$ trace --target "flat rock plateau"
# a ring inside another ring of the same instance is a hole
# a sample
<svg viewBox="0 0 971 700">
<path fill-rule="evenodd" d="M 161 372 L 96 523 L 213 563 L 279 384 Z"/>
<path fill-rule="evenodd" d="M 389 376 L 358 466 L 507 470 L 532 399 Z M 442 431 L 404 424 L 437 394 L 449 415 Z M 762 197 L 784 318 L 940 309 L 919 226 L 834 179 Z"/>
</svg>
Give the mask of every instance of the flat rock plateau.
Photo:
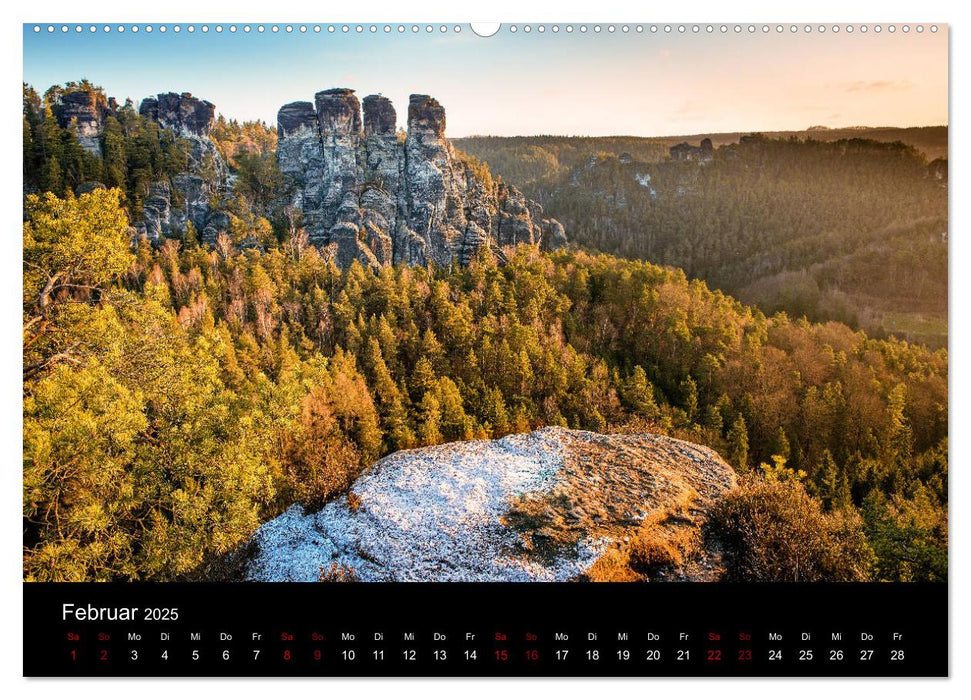
<svg viewBox="0 0 971 700">
<path fill-rule="evenodd" d="M 333 573 L 363 581 L 581 581 L 604 554 L 625 544 L 646 527 L 684 541 L 684 534 L 699 532 L 707 506 L 735 484 L 735 472 L 709 448 L 658 435 L 604 435 L 553 427 L 497 439 L 461 442 L 393 453 L 379 461 L 352 485 L 351 491 L 311 514 L 296 505 L 260 528 L 251 543 L 245 578 L 260 581 L 316 581 Z M 705 579 L 704 565 L 696 573 L 680 571 L 681 579 Z M 694 561 L 708 561 L 704 551 Z"/>
</svg>

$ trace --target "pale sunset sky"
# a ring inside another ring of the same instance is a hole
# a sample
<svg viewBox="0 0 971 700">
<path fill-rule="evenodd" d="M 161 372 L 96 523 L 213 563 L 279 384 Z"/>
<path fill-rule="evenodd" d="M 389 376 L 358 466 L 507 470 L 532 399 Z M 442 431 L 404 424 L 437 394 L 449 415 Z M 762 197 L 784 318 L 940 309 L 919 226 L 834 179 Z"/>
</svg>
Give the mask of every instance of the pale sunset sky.
<svg viewBox="0 0 971 700">
<path fill-rule="evenodd" d="M 774 25 L 769 33 L 718 33 L 638 32 L 565 33 L 510 32 L 504 27 L 495 37 L 479 38 L 464 25 L 460 34 L 396 32 L 331 33 L 259 33 L 201 32 L 143 31 L 62 33 L 34 32 L 32 23 L 24 26 L 24 80 L 42 92 L 53 84 L 86 77 L 120 101 L 131 97 L 137 105 L 143 97 L 161 92 L 188 92 L 212 102 L 228 118 L 274 122 L 280 105 L 297 100 L 313 100 L 314 92 L 331 87 L 352 87 L 360 97 L 379 92 L 394 101 L 400 126 L 404 126 L 409 93 L 428 93 L 446 108 L 449 136 L 562 134 L 658 136 L 709 132 L 799 130 L 812 126 L 919 126 L 948 124 L 948 42 L 946 25 L 934 33 L 845 32 L 776 33 Z"/>
</svg>

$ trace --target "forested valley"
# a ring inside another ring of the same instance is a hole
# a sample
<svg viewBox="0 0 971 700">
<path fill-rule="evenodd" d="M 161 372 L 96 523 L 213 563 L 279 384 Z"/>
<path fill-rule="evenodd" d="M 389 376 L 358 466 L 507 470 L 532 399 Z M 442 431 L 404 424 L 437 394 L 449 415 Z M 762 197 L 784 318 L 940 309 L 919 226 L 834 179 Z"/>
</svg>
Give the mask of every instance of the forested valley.
<svg viewBox="0 0 971 700">
<path fill-rule="evenodd" d="M 668 141 L 657 139 L 598 139 L 539 137 L 532 139 L 468 138 L 457 143 L 526 191 L 573 232 L 573 242 L 590 249 L 682 268 L 687 273 L 770 313 L 781 311 L 819 321 L 838 320 L 882 338 L 890 335 L 939 347 L 947 345 L 947 160 L 931 161 L 911 144 L 867 138 L 871 131 L 861 130 L 855 137 L 821 141 L 828 132 L 810 132 L 806 138 L 749 136 L 715 148 L 710 161 L 668 159 Z M 946 131 L 924 130 L 873 130 L 874 136 L 910 138 L 933 152 L 946 151 Z"/>
</svg>

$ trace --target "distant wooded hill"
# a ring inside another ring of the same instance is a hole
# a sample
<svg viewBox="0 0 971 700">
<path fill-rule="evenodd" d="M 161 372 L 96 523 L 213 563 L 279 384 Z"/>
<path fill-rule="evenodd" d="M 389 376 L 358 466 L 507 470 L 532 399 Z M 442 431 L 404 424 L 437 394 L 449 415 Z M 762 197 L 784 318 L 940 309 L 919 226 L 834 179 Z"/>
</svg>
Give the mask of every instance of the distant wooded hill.
<svg viewBox="0 0 971 700">
<path fill-rule="evenodd" d="M 614 136 L 606 137 L 544 136 L 519 136 L 513 137 L 475 136 L 451 140 L 456 147 L 481 159 L 489 161 L 494 170 L 518 184 L 516 176 L 526 184 L 530 180 L 545 176 L 562 167 L 573 168 L 590 156 L 599 153 L 617 155 L 628 154 L 634 159 L 648 162 L 662 160 L 668 156 L 670 147 L 683 142 L 696 144 L 707 137 L 715 147 L 735 143 L 750 132 L 726 132 L 654 137 Z M 948 143 L 948 126 L 931 126 L 927 127 L 862 127 L 840 128 L 814 127 L 800 131 L 762 132 L 765 137 L 775 139 L 797 138 L 803 140 L 809 138 L 820 141 L 861 138 L 882 142 L 900 141 L 921 151 L 929 161 L 947 157 Z"/>
<path fill-rule="evenodd" d="M 912 127 L 870 127 L 862 126 L 845 128 L 812 127 L 801 131 L 762 132 L 765 137 L 776 139 L 795 137 L 801 139 L 811 138 L 822 141 L 834 141 L 844 139 L 862 138 L 882 142 L 900 141 L 919 150 L 930 160 L 947 157 L 948 126 Z M 710 138 L 715 146 L 738 142 L 740 138 L 750 132 L 730 132 L 679 136 L 664 137 L 658 140 L 667 145 L 671 145 L 685 141 L 693 143 L 705 138 Z"/>
<path fill-rule="evenodd" d="M 563 222 L 576 245 L 673 266 L 770 313 L 779 311 L 820 321 L 839 320 L 877 335 L 888 334 L 937 346 L 947 343 L 947 160 L 929 158 L 947 151 L 947 127 L 820 130 L 768 135 L 716 134 L 658 139 L 541 137 L 459 139 L 456 146 L 487 162 L 492 171 L 518 185 L 544 206 L 546 214 Z M 706 162 L 672 160 L 669 146 L 686 141 L 697 147 L 702 138 L 711 138 L 714 149 L 685 148 L 686 155 Z"/>
</svg>

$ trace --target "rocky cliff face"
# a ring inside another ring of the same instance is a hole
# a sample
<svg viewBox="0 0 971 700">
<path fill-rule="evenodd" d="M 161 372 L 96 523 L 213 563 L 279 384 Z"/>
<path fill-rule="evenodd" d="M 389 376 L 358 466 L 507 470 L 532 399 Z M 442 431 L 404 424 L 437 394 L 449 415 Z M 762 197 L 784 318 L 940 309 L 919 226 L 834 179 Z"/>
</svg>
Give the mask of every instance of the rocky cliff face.
<svg viewBox="0 0 971 700">
<path fill-rule="evenodd" d="M 351 89 L 335 88 L 316 93 L 315 102 L 294 102 L 281 107 L 278 116 L 278 163 L 290 183 L 294 204 L 300 208 L 312 244 L 334 247 L 337 263 L 344 268 L 355 261 L 374 267 L 395 263 L 448 265 L 454 261 L 464 264 L 485 245 L 501 253 L 501 247 L 525 242 L 553 249 L 566 244 L 563 228 L 557 221 L 543 218 L 542 208 L 511 186 L 493 183 L 490 177 L 477 174 L 475 166 L 458 156 L 445 137 L 445 109 L 428 95 L 412 95 L 409 103 L 406 136 L 402 143 L 396 132 L 397 114 L 390 100 L 379 95 L 370 95 L 360 102 Z"/>
<path fill-rule="evenodd" d="M 210 181 L 190 171 L 173 176 L 171 182 L 161 181 L 152 184 L 148 198 L 143 202 L 142 220 L 135 225 L 136 232 L 147 237 L 153 244 L 162 242 L 165 238 L 179 238 L 186 232 L 188 223 L 192 223 L 201 241 L 209 245 L 214 245 L 219 234 L 228 230 L 230 222 L 227 212 L 212 207 L 212 198 L 220 196 L 222 185 L 217 181 Z"/>
<path fill-rule="evenodd" d="M 220 201 L 228 185 L 229 173 L 226 165 L 209 136 L 215 116 L 215 106 L 188 93 L 165 93 L 143 99 L 139 109 L 140 114 L 153 120 L 187 142 L 189 167 L 187 172 L 176 175 L 168 182 L 156 182 L 143 206 L 142 221 L 136 224 L 136 231 L 156 244 L 162 240 L 182 236 L 190 221 L 204 244 L 214 245 L 220 231 L 225 231 L 229 225 L 229 216 L 212 203 Z"/>
<path fill-rule="evenodd" d="M 331 571 L 352 572 L 354 578 L 367 581 L 563 581 L 596 576 L 596 570 L 635 538 L 647 536 L 655 546 L 663 547 L 697 533 L 711 503 L 735 484 L 735 472 L 710 449 L 669 438 L 651 435 L 605 435 L 547 427 L 530 434 L 508 436 L 499 440 L 455 443 L 395 453 L 378 462 L 354 483 L 348 496 L 328 504 L 317 513 L 305 514 L 298 505 L 262 527 L 253 540 L 255 554 L 248 564 L 247 578 L 268 581 L 314 581 Z M 667 575 L 675 578 L 705 580 L 718 554 L 702 549 Z"/>
</svg>

